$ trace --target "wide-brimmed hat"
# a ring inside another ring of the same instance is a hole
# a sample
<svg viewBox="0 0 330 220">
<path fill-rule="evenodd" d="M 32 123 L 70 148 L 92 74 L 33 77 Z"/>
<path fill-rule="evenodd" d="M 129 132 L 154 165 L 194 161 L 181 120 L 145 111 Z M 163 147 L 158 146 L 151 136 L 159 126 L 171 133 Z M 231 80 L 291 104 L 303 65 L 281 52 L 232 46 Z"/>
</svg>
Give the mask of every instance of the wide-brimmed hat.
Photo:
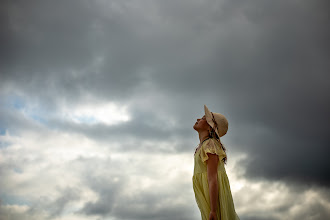
<svg viewBox="0 0 330 220">
<path fill-rule="evenodd" d="M 227 133 L 228 129 L 228 122 L 226 118 L 223 114 L 218 113 L 210 112 L 206 105 L 204 105 L 204 108 L 206 120 L 209 125 L 214 129 L 217 134 L 219 138 L 223 136 Z"/>
</svg>

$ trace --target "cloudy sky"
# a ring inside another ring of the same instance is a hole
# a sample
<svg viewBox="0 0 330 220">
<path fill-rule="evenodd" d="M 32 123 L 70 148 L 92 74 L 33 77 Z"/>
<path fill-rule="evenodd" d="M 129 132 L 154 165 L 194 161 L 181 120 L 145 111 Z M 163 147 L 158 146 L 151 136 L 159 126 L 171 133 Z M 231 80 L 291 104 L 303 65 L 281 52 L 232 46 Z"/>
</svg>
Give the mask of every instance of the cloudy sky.
<svg viewBox="0 0 330 220">
<path fill-rule="evenodd" d="M 97 0 L 93 1 L 81 0 L 31 0 L 2 0 L 0 7 L 0 220 L 32 219 L 67 220 L 186 220 L 201 219 L 192 188 L 193 156 L 194 150 L 199 141 L 197 132 L 192 129 L 197 118 L 203 116 L 205 103 L 211 111 L 224 114 L 229 122 L 229 132 L 221 139 L 227 149 L 228 161 L 226 168 L 237 213 L 242 220 L 322 220 L 330 218 L 330 166 L 329 153 L 330 89 L 329 0 L 279 0 L 275 1 L 253 0 Z"/>
</svg>

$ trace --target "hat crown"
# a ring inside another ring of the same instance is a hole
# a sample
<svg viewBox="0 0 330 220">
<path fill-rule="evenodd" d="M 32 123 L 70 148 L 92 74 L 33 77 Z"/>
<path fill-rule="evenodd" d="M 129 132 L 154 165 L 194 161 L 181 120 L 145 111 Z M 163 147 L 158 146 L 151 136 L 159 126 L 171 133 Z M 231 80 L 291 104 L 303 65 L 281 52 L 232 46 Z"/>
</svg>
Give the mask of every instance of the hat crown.
<svg viewBox="0 0 330 220">
<path fill-rule="evenodd" d="M 208 123 L 214 130 L 215 127 L 215 130 L 218 136 L 221 137 L 225 135 L 227 133 L 228 129 L 228 122 L 226 118 L 223 114 L 219 113 L 210 112 L 208 108 L 207 108 L 205 104 L 204 107 L 206 119 Z M 216 122 L 216 126 L 215 124 Z"/>
<path fill-rule="evenodd" d="M 217 113 L 212 112 L 215 120 L 217 124 L 218 133 L 219 137 L 220 137 L 226 134 L 228 130 L 228 122 L 226 118 L 223 114 Z"/>
</svg>

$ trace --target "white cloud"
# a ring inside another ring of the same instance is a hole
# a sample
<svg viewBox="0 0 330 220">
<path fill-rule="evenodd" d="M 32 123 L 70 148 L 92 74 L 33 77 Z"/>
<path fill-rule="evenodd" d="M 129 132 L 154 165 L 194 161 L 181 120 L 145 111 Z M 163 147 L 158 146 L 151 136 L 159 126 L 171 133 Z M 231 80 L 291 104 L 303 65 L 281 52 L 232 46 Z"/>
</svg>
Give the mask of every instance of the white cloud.
<svg viewBox="0 0 330 220">
<path fill-rule="evenodd" d="M 67 106 L 63 107 L 62 112 L 63 118 L 73 121 L 77 123 L 83 123 L 90 124 L 103 123 L 107 125 L 114 125 L 123 122 L 128 122 L 131 118 L 127 110 L 127 106 L 120 106 L 113 103 L 89 103 L 88 101 L 83 104 L 80 104 L 72 106 Z"/>
</svg>

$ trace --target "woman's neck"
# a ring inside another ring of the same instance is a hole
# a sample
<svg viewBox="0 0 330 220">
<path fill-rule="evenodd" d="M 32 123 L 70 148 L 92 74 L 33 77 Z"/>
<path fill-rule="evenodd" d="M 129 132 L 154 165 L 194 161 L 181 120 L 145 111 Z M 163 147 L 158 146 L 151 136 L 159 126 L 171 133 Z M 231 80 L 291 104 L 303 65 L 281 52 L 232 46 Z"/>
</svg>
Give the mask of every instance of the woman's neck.
<svg viewBox="0 0 330 220">
<path fill-rule="evenodd" d="M 199 137 L 200 143 L 201 143 L 208 138 L 209 138 L 209 132 L 207 131 L 205 132 L 201 132 L 199 133 Z"/>
</svg>

